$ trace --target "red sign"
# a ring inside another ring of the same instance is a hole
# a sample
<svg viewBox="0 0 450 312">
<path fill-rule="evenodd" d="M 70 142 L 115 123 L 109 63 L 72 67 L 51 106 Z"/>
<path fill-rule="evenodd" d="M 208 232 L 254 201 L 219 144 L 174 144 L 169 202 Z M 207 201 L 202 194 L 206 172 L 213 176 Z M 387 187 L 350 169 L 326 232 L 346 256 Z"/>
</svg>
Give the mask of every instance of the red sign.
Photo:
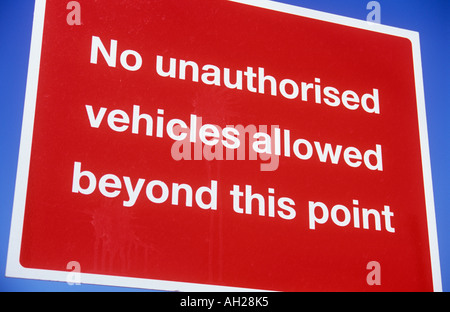
<svg viewBox="0 0 450 312">
<path fill-rule="evenodd" d="M 37 1 L 26 103 L 7 271 L 7 276 L 67 281 L 77 273 L 77 282 L 162 289 L 197 290 L 226 290 L 240 288 L 289 291 L 428 291 L 441 289 L 428 148 L 418 33 L 266 1 L 180 0 L 148 1 L 73 1 L 68 5 L 50 1 Z"/>
</svg>

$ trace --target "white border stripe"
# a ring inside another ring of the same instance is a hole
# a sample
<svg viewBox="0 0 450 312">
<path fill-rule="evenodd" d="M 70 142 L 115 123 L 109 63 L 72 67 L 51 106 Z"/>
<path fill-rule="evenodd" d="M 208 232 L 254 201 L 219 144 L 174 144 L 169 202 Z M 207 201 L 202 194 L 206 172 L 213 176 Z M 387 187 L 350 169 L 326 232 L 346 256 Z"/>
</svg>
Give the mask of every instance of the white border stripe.
<svg viewBox="0 0 450 312">
<path fill-rule="evenodd" d="M 21 271 L 24 269 L 20 264 L 20 252 L 22 237 L 22 231 L 25 209 L 31 151 L 37 94 L 42 44 L 45 12 L 45 0 L 36 0 L 35 7 L 29 60 L 27 81 L 24 110 L 18 163 L 12 216 L 10 237 L 8 251 L 6 271 L 6 276 L 16 277 L 16 272 Z"/>
<path fill-rule="evenodd" d="M 418 32 L 412 41 L 413 51 L 413 56 L 417 101 L 418 119 L 420 134 L 420 141 L 421 147 L 425 197 L 427 210 L 427 220 L 432 270 L 433 280 L 433 286 L 435 291 L 442 292 L 441 270 L 440 265 L 436 220 L 435 214 L 434 197 L 432 183 L 432 176 L 428 137 L 424 90 L 422 67 L 421 61 L 420 40 Z"/>
</svg>

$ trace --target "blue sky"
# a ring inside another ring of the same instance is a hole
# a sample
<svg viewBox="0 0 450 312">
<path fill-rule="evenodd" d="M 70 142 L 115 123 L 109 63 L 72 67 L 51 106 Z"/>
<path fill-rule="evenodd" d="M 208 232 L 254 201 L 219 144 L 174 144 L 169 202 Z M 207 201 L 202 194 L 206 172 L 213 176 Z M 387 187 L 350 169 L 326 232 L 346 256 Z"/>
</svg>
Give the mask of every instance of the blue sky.
<svg viewBox="0 0 450 312">
<path fill-rule="evenodd" d="M 381 23 L 387 25 L 418 31 L 420 35 L 431 161 L 441 266 L 443 291 L 450 291 L 450 163 L 450 122 L 450 63 L 448 59 L 450 52 L 450 23 L 448 19 L 450 12 L 450 0 L 380 0 L 381 8 Z M 130 289 L 122 288 L 90 285 L 70 286 L 64 283 L 4 278 L 17 165 L 25 91 L 34 4 L 34 0 L 1 0 L 0 6 L 0 154 L 0 291 L 122 291 Z M 369 1 L 363 0 L 278 0 L 282 2 L 317 10 L 364 20 L 369 12 L 365 7 Z"/>
</svg>

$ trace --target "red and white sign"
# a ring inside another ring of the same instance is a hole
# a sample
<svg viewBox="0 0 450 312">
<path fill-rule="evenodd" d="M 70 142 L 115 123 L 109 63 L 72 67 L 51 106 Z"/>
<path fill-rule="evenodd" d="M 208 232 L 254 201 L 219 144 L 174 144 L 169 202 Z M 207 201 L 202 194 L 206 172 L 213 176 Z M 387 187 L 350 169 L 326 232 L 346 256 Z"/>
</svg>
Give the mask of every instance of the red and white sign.
<svg viewBox="0 0 450 312">
<path fill-rule="evenodd" d="M 418 33 L 267 1 L 186 0 L 72 1 L 70 6 L 60 1 L 37 0 L 36 7 L 20 155 L 6 276 L 67 281 L 77 272 L 78 282 L 169 290 L 222 290 L 251 289 L 292 291 L 441 291 L 441 286 Z"/>
</svg>

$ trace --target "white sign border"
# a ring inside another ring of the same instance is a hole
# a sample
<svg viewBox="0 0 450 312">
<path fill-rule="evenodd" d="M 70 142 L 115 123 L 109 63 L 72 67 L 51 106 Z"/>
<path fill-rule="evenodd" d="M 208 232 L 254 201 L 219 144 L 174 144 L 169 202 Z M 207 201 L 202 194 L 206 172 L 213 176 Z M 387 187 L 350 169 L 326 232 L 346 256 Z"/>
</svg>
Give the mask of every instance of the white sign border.
<svg viewBox="0 0 450 312">
<path fill-rule="evenodd" d="M 7 277 L 23 278 L 67 282 L 70 271 L 57 271 L 25 268 L 20 263 L 20 254 L 26 199 L 33 133 L 42 44 L 45 14 L 46 0 L 36 0 L 33 25 L 25 101 L 14 200 L 7 260 L 6 273 Z M 435 213 L 429 150 L 425 104 L 419 34 L 416 32 L 374 23 L 336 15 L 267 0 L 227 0 L 234 2 L 323 21 L 401 37 L 409 39 L 412 43 L 419 125 L 427 214 L 428 230 L 434 291 L 442 291 L 442 287 Z M 88 284 L 92 284 L 149 289 L 157 289 L 173 291 L 253 291 L 251 289 L 168 281 L 94 274 L 80 273 L 80 282 Z"/>
</svg>

